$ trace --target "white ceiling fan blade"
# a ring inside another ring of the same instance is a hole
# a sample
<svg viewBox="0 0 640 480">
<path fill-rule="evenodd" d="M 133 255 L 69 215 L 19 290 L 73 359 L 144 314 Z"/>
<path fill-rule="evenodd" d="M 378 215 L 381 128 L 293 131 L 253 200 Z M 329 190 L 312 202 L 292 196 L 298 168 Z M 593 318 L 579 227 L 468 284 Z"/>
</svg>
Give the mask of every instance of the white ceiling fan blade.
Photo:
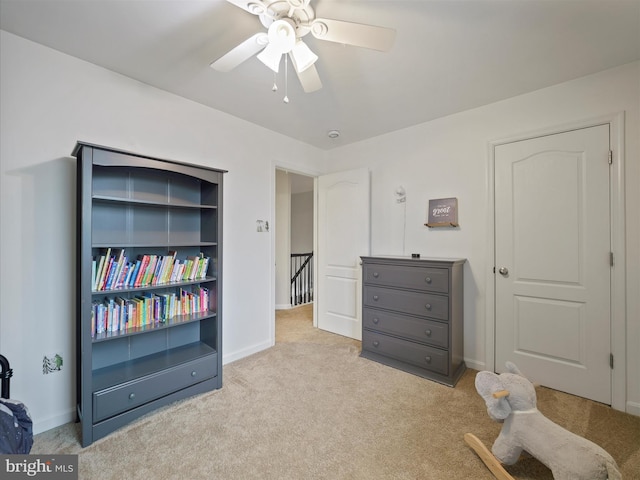
<svg viewBox="0 0 640 480">
<path fill-rule="evenodd" d="M 221 72 L 228 72 L 242 63 L 264 48 L 268 41 L 266 33 L 257 33 L 240 44 L 221 57 L 217 60 L 210 64 L 211 68 Z"/>
<path fill-rule="evenodd" d="M 255 15 L 260 15 L 264 13 L 268 8 L 259 0 L 227 0 L 228 2 L 241 8 L 246 11 Z"/>
<path fill-rule="evenodd" d="M 322 84 L 317 71 L 314 64 L 310 66 L 300 73 L 296 71 L 297 75 L 305 93 L 311 93 L 318 90 L 322 88 Z"/>
<path fill-rule="evenodd" d="M 319 18 L 311 22 L 311 32 L 314 37 L 323 40 L 377 50 L 385 52 L 390 50 L 394 43 L 396 33 L 394 29 L 383 27 L 355 23 L 336 20 Z"/>
</svg>

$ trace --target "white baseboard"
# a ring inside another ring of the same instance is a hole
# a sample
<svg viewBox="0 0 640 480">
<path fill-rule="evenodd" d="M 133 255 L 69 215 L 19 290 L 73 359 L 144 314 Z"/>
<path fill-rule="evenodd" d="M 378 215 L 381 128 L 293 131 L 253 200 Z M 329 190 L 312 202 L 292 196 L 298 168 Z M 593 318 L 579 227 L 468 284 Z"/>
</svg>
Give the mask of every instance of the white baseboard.
<svg viewBox="0 0 640 480">
<path fill-rule="evenodd" d="M 227 364 L 267 349 L 272 347 L 275 344 L 268 342 L 264 342 L 241 350 L 223 355 L 223 364 Z"/>
<path fill-rule="evenodd" d="M 275 307 L 276 310 L 282 310 L 291 309 L 292 307 L 292 305 L 290 304 L 276 304 Z"/>
<path fill-rule="evenodd" d="M 628 401 L 626 405 L 626 412 L 632 415 L 639 416 L 640 416 L 640 403 Z"/>
<path fill-rule="evenodd" d="M 476 370 L 481 371 L 486 369 L 486 363 L 471 359 L 467 359 L 465 358 L 464 360 L 467 367 L 468 368 Z"/>
</svg>

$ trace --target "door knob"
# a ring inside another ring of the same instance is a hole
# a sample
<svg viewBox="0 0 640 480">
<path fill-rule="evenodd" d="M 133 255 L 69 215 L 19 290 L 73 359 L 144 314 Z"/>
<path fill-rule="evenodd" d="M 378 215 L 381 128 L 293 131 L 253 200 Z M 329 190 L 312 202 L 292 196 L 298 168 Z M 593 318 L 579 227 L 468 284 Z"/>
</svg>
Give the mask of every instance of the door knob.
<svg viewBox="0 0 640 480">
<path fill-rule="evenodd" d="M 501 275 L 506 276 L 507 276 L 509 272 L 507 268 L 506 267 L 502 267 L 498 270 Z"/>
</svg>

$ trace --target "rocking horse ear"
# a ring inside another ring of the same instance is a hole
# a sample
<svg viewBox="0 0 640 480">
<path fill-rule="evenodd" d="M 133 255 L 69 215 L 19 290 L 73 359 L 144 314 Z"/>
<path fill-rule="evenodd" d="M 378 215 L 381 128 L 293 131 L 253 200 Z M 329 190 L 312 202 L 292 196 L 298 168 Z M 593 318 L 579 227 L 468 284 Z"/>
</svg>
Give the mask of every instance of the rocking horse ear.
<svg viewBox="0 0 640 480">
<path fill-rule="evenodd" d="M 515 364 L 509 361 L 507 361 L 505 365 L 508 372 L 519 375 L 523 377 L 524 377 L 524 375 L 518 368 Z"/>
<path fill-rule="evenodd" d="M 475 384 L 476 389 L 481 396 L 485 401 L 488 413 L 491 418 L 495 420 L 503 420 L 509 416 L 511 412 L 511 407 L 506 396 L 498 396 L 498 399 L 492 394 L 505 390 L 505 387 L 502 382 L 500 376 L 494 373 L 486 371 L 481 371 L 476 375 Z"/>
</svg>

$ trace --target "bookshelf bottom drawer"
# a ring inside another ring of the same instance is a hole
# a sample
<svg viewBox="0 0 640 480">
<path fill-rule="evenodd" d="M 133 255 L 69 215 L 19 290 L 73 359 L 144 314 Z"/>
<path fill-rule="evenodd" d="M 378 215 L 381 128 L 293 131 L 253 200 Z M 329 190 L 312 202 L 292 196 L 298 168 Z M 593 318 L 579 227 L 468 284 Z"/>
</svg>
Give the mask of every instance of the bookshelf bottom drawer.
<svg viewBox="0 0 640 480">
<path fill-rule="evenodd" d="M 93 396 L 93 417 L 94 423 L 98 422 L 161 397 L 216 376 L 217 372 L 216 354 L 213 354 L 142 377 L 128 382 L 95 392 Z"/>
</svg>

